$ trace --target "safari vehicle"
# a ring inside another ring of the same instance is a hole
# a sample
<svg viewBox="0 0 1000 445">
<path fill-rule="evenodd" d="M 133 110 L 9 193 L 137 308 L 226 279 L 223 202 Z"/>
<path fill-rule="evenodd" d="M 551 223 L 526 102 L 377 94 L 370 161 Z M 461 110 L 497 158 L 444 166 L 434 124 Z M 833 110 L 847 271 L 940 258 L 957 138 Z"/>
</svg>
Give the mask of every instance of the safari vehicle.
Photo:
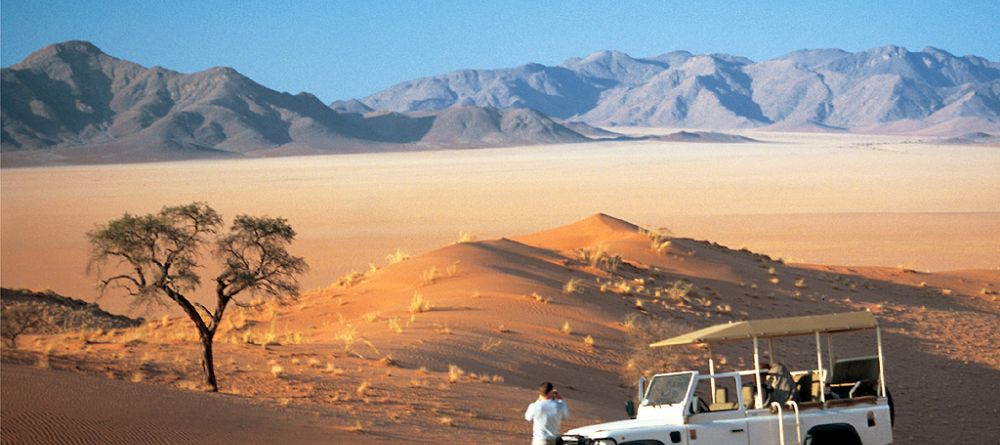
<svg viewBox="0 0 1000 445">
<path fill-rule="evenodd" d="M 891 443 L 894 411 L 885 383 L 881 334 L 876 318 L 869 311 L 736 322 L 717 325 L 651 344 L 652 348 L 705 343 L 708 351 L 708 375 L 691 370 L 654 375 L 647 386 L 640 377 L 638 410 L 630 400 L 625 408 L 632 419 L 577 428 L 560 437 L 563 443 L 569 445 L 654 445 L 685 444 L 724 445 L 799 444 L 878 445 Z M 816 347 L 816 368 L 792 372 L 774 359 L 773 338 L 814 335 Z M 712 344 L 740 340 L 752 340 L 754 369 L 716 374 Z M 863 330 L 875 330 L 876 356 L 834 360 L 832 334 Z M 767 340 L 771 367 L 762 370 L 760 347 L 761 340 Z M 821 336 L 827 339 L 827 363 L 829 369 L 825 369 Z"/>
</svg>

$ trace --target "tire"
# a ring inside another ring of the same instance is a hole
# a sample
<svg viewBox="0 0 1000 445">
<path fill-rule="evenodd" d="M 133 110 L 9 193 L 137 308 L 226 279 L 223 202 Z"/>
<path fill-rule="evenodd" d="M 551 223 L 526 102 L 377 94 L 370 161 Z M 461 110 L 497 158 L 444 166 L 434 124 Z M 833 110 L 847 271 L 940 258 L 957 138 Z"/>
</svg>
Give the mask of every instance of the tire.
<svg viewBox="0 0 1000 445">
<path fill-rule="evenodd" d="M 816 426 L 809 430 L 804 441 L 804 445 L 863 445 L 861 440 L 856 430 L 851 425 L 844 423 L 836 423 Z"/>
<path fill-rule="evenodd" d="M 890 415 L 891 425 L 894 429 L 895 419 L 895 413 L 894 404 L 891 392 L 886 387 L 886 394 L 890 411 Z"/>
</svg>

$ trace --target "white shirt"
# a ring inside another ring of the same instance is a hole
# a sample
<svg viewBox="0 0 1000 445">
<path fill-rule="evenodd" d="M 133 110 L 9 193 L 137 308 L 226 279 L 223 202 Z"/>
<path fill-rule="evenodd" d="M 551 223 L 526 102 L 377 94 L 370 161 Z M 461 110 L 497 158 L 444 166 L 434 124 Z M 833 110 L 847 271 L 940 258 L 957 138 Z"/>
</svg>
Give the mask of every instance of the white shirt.
<svg viewBox="0 0 1000 445">
<path fill-rule="evenodd" d="M 561 420 L 569 418 L 569 412 L 565 401 L 561 400 L 555 400 L 541 399 L 529 405 L 525 413 L 525 419 L 528 421 L 533 421 L 533 440 L 551 440 L 559 437 Z"/>
</svg>

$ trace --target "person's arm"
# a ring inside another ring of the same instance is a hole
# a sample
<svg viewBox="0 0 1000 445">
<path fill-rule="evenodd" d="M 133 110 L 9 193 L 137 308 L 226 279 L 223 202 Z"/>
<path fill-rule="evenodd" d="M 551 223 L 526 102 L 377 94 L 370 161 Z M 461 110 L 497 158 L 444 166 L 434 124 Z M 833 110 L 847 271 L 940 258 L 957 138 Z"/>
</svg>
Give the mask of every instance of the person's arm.
<svg viewBox="0 0 1000 445">
<path fill-rule="evenodd" d="M 570 416 L 567 403 L 563 400 L 561 399 L 557 401 L 559 408 L 560 414 L 562 419 L 568 419 Z"/>
<path fill-rule="evenodd" d="M 537 410 L 536 402 L 531 404 L 529 404 L 526 410 L 525 415 L 525 420 L 527 421 L 531 421 L 533 420 Z"/>
</svg>

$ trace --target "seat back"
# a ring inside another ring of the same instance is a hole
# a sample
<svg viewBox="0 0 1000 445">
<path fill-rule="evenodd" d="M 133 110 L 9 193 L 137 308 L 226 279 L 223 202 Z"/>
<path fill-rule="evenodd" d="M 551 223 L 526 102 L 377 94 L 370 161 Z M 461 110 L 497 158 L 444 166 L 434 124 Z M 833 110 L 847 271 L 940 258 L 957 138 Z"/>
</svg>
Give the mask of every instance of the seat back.
<svg viewBox="0 0 1000 445">
<path fill-rule="evenodd" d="M 799 402 L 808 402 L 812 400 L 813 382 L 813 378 L 812 373 L 806 373 L 801 376 L 796 383 L 796 390 L 794 399 Z"/>
<path fill-rule="evenodd" d="M 852 396 L 850 392 L 856 383 L 861 383 L 855 391 L 853 396 L 876 395 L 879 376 L 878 357 L 863 357 L 838 360 L 834 365 L 831 377 L 831 390 L 837 397 L 846 398 Z"/>
<path fill-rule="evenodd" d="M 744 404 L 744 409 L 752 409 L 754 402 L 754 387 L 750 385 L 746 385 L 742 387 L 742 393 Z"/>
<path fill-rule="evenodd" d="M 834 365 L 831 377 L 831 384 L 835 384 L 854 383 L 860 381 L 873 380 L 878 380 L 879 375 L 878 358 L 873 356 L 871 357 L 861 357 L 838 360 Z"/>
</svg>

